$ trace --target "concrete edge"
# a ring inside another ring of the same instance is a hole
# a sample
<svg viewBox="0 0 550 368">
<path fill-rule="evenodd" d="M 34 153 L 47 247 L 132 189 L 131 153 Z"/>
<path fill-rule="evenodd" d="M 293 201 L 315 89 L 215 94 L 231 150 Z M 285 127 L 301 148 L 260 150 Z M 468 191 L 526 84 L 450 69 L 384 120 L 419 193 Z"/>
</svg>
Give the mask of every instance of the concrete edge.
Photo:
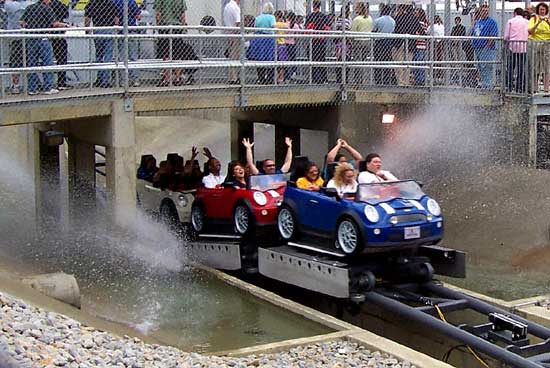
<svg viewBox="0 0 550 368">
<path fill-rule="evenodd" d="M 454 367 L 447 363 L 443 362 L 393 341 L 377 335 L 365 330 L 365 331 L 351 333 L 346 338 L 351 341 L 367 347 L 374 350 L 383 351 L 402 361 L 407 361 L 418 367 L 441 368 L 450 368 Z"/>
<path fill-rule="evenodd" d="M 212 274 L 221 280 L 231 285 L 249 293 L 261 299 L 269 302 L 274 305 L 278 306 L 291 312 L 338 331 L 353 330 L 361 330 L 360 328 L 338 319 L 292 301 L 279 296 L 276 294 L 265 290 L 234 277 L 223 272 L 203 265 L 197 264 L 195 266 Z"/>
<path fill-rule="evenodd" d="M 286 340 L 278 342 L 265 344 L 249 347 L 239 349 L 208 353 L 208 355 L 219 356 L 242 357 L 248 356 L 254 354 L 270 354 L 288 350 L 295 347 L 341 339 L 345 339 L 351 333 L 347 329 L 346 331 L 342 331 L 308 337 Z"/>
<path fill-rule="evenodd" d="M 406 360 L 419 368 L 450 368 L 451 366 L 427 355 L 375 334 L 315 310 L 279 296 L 220 271 L 203 265 L 197 265 L 197 267 L 212 274 L 221 280 L 244 291 L 248 292 L 257 297 L 299 315 L 339 331 L 328 334 L 289 340 L 240 349 L 221 352 L 217 353 L 236 357 L 253 354 L 270 353 L 289 349 L 296 346 L 341 339 L 355 342 L 370 349 L 382 352 L 402 360 Z"/>
</svg>

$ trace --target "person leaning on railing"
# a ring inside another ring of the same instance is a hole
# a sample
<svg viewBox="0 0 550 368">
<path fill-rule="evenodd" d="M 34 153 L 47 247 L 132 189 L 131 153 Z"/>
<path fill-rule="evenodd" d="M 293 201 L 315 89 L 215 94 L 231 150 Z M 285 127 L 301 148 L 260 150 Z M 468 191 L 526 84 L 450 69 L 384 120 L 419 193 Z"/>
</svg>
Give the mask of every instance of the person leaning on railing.
<svg viewBox="0 0 550 368">
<path fill-rule="evenodd" d="M 21 24 L 24 28 L 31 29 L 58 28 L 65 28 L 70 26 L 67 23 L 56 21 L 52 10 L 50 7 L 50 0 L 42 0 L 27 7 L 21 18 Z M 28 39 L 26 45 L 27 67 L 44 66 L 49 66 L 53 65 L 53 50 L 51 42 L 49 38 L 40 37 L 41 33 L 37 33 L 36 38 Z M 60 91 L 53 87 L 53 72 L 44 72 L 43 79 L 42 90 L 44 94 L 55 94 Z M 38 89 L 39 79 L 36 73 L 28 73 L 28 95 L 34 95 L 38 93 Z"/>
<path fill-rule="evenodd" d="M 356 2 L 354 8 L 357 15 L 353 20 L 351 26 L 351 32 L 360 32 L 364 33 L 368 32 L 372 32 L 374 25 L 373 19 L 369 14 L 369 8 L 368 3 L 362 2 Z M 370 54 L 370 46 L 371 44 L 369 38 L 359 38 L 354 39 L 352 50 L 354 61 L 368 61 Z M 364 70 L 363 68 L 357 68 L 355 74 L 354 82 L 360 85 L 366 81 Z"/>
<path fill-rule="evenodd" d="M 31 1 L 15 0 L 6 0 L 4 4 L 4 9 L 7 14 L 7 30 L 19 30 L 21 27 L 21 18 L 27 6 L 31 5 Z M 19 68 L 23 67 L 23 58 L 24 54 L 23 49 L 23 43 L 21 39 L 13 39 L 9 45 L 9 68 Z M 12 73 L 11 78 L 12 79 L 11 83 L 10 92 L 13 94 L 17 94 L 21 93 L 20 73 Z"/>
<path fill-rule="evenodd" d="M 89 27 L 92 22 L 94 27 L 112 27 L 120 24 L 120 20 L 118 17 L 117 10 L 114 4 L 111 0 L 90 0 L 87 4 L 84 11 L 85 19 L 85 27 Z M 95 59 L 96 63 L 108 63 L 113 61 L 113 47 L 114 43 L 113 38 L 105 37 L 107 38 L 94 38 L 95 52 Z M 112 88 L 111 75 L 111 70 L 100 70 L 97 74 L 97 78 L 94 85 L 101 88 Z M 113 35 L 114 29 L 98 29 L 93 31 L 93 35 Z"/>
<path fill-rule="evenodd" d="M 127 18 L 129 27 L 133 27 L 138 25 L 138 22 L 141 18 L 141 10 L 135 0 L 127 0 L 128 4 L 128 13 Z M 128 41 L 128 61 L 138 61 L 138 40 L 130 38 Z M 130 69 L 128 73 L 129 75 L 129 80 L 128 84 L 135 87 L 139 87 L 139 71 L 135 69 Z M 124 14 L 124 0 L 113 0 L 114 3 L 117 9 L 119 19 L 123 22 Z M 124 62 L 125 52 L 124 53 L 125 43 L 122 41 L 118 41 L 118 51 L 119 61 Z M 140 31 L 133 29 L 128 31 L 131 34 L 135 34 Z"/>
<path fill-rule="evenodd" d="M 252 39 L 250 45 L 247 56 L 250 60 L 254 60 L 262 62 L 274 62 L 275 38 L 265 38 L 256 38 Z M 262 13 L 255 18 L 255 28 L 258 28 L 255 34 L 273 34 L 274 31 L 263 29 L 271 29 L 275 27 L 276 20 L 273 14 L 274 12 L 274 5 L 270 2 L 268 2 L 263 5 Z M 274 81 L 274 68 L 270 66 L 257 67 L 258 83 L 263 85 L 272 84 Z"/>
<path fill-rule="evenodd" d="M 544 92 L 546 93 L 550 92 L 549 88 L 550 82 L 550 42 L 550 21 L 548 17 L 548 5 L 544 3 L 539 3 L 536 7 L 536 13 L 529 21 L 529 26 L 528 30 L 529 34 L 529 40 L 534 41 L 532 43 L 534 50 L 534 60 L 535 72 L 534 91 L 538 89 L 539 74 L 543 74 L 543 84 Z"/>
<path fill-rule="evenodd" d="M 493 88 L 494 70 L 494 65 L 490 63 L 496 61 L 496 47 L 494 39 L 487 39 L 487 37 L 498 37 L 498 26 L 495 20 L 489 16 L 489 7 L 486 5 L 482 5 L 479 9 L 479 19 L 476 20 L 473 29 L 473 35 L 479 38 L 472 40 L 472 44 L 478 62 L 483 62 L 478 64 L 478 68 L 481 81 L 481 87 L 489 89 Z"/>
<path fill-rule="evenodd" d="M 504 39 L 507 43 L 507 61 L 506 84 L 507 91 L 511 92 L 514 91 L 520 93 L 525 92 L 526 83 L 525 74 L 525 68 L 528 34 L 528 29 L 529 21 L 524 18 L 524 11 L 521 7 L 514 10 L 514 17 L 507 22 L 504 34 Z"/>
</svg>

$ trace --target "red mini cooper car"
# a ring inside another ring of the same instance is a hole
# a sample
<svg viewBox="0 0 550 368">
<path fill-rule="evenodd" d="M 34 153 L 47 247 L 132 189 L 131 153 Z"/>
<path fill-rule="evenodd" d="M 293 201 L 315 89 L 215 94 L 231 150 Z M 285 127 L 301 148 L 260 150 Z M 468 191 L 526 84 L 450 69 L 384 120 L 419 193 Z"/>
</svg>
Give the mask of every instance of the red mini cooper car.
<svg viewBox="0 0 550 368">
<path fill-rule="evenodd" d="M 196 193 L 191 212 L 191 223 L 195 234 L 235 234 L 244 236 L 253 234 L 257 228 L 274 227 L 277 223 L 277 216 L 278 208 L 282 202 L 283 196 L 288 178 L 286 174 L 276 174 L 272 175 L 263 175 L 249 176 L 246 189 L 236 188 L 231 185 L 223 185 L 219 188 L 199 188 Z"/>
</svg>

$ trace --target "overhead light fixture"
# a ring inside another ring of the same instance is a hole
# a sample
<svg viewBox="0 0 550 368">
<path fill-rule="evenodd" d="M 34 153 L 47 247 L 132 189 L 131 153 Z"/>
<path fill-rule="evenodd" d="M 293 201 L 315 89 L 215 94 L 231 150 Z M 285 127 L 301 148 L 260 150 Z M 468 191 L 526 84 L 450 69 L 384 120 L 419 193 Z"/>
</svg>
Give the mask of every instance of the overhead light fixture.
<svg viewBox="0 0 550 368">
<path fill-rule="evenodd" d="M 384 112 L 382 116 L 382 124 L 393 124 L 395 119 L 395 115 L 392 113 L 388 112 Z"/>
<path fill-rule="evenodd" d="M 382 112 L 382 118 L 381 120 L 382 124 L 393 124 L 395 121 L 395 115 L 392 111 L 388 106 L 389 105 L 383 105 Z"/>
</svg>

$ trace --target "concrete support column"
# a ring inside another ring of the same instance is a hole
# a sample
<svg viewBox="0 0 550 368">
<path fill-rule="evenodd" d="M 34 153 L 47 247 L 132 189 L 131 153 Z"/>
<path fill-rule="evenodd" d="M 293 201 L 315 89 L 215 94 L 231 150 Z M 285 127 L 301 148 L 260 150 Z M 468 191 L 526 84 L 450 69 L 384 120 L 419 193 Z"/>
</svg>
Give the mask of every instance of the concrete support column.
<svg viewBox="0 0 550 368">
<path fill-rule="evenodd" d="M 136 150 L 135 117 L 134 112 L 129 109 L 125 109 L 125 102 L 121 100 L 112 104 L 112 113 L 108 124 L 107 131 L 110 136 L 110 143 L 106 147 L 106 186 L 110 197 L 113 215 L 116 222 L 123 225 L 134 218 L 136 213 Z"/>
<path fill-rule="evenodd" d="M 95 156 L 94 145 L 90 143 L 82 141 L 71 136 L 68 140 L 68 185 L 69 207 L 70 218 L 74 219 L 87 214 L 95 209 Z"/>
<path fill-rule="evenodd" d="M 59 152 L 59 146 L 50 146 L 43 138 L 43 134 L 41 132 L 39 142 L 39 174 L 38 179 L 39 191 L 38 214 L 40 221 L 41 227 L 56 231 L 60 222 L 62 210 L 61 203 L 60 173 Z"/>
<path fill-rule="evenodd" d="M 537 112 L 538 108 L 537 105 L 531 105 L 529 112 L 529 166 L 536 168 L 537 164 L 537 133 L 538 128 L 537 121 L 538 121 L 537 116 Z"/>
</svg>

